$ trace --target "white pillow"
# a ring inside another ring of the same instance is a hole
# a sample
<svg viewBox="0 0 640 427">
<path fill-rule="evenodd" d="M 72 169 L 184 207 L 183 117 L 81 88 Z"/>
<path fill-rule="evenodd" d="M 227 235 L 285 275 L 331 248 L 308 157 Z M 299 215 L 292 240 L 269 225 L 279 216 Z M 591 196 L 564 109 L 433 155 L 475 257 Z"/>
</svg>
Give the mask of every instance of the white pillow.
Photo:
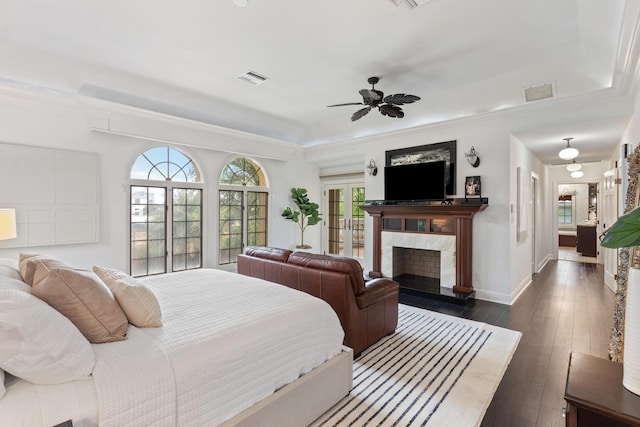
<svg viewBox="0 0 640 427">
<path fill-rule="evenodd" d="M 18 269 L 18 262 L 12 259 L 4 258 L 0 258 L 0 289 L 16 289 L 25 292 L 31 293 L 31 287 L 23 281 Z"/>
<path fill-rule="evenodd" d="M 28 293 L 12 289 L 0 289 L 0 368 L 15 376 L 36 384 L 51 385 L 88 377 L 92 372 L 95 362 L 95 356 L 90 343 L 68 319 L 43 301 Z"/>
<path fill-rule="evenodd" d="M 152 290 L 132 277 L 118 270 L 104 267 L 93 266 L 93 270 L 96 274 L 107 286 L 113 294 L 116 300 L 124 312 L 129 322 L 138 327 L 162 327 L 162 315 L 160 306 L 155 295 Z"/>
</svg>

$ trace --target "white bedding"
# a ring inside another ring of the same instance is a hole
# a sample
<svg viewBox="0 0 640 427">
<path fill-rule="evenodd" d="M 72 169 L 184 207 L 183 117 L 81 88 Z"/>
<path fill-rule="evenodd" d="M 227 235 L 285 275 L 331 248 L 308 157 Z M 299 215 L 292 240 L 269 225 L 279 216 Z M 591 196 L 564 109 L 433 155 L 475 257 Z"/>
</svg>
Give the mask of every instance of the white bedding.
<svg viewBox="0 0 640 427">
<path fill-rule="evenodd" d="M 94 415 L 80 414 L 84 425 L 92 425 L 97 420 L 101 426 L 141 425 L 192 426 L 215 425 L 233 416 L 341 352 L 343 334 L 337 316 L 326 302 L 283 286 L 219 270 L 202 269 L 150 277 L 142 280 L 153 289 L 159 301 L 163 315 L 163 327 L 139 329 L 130 325 L 127 341 L 93 345 L 96 356 L 93 380 L 61 385 L 55 398 L 61 402 L 77 399 L 78 390 L 90 384 L 95 385 Z M 0 401 L 0 415 L 4 413 L 11 398 L 30 389 L 29 394 L 43 387 L 17 381 L 7 386 L 7 394 Z M 81 410 L 91 412 L 91 393 L 83 391 Z M 40 414 L 41 422 L 33 422 L 26 425 L 51 425 L 51 414 Z M 46 413 L 49 402 L 41 403 L 41 410 Z M 32 399 L 30 411 L 37 411 Z"/>
</svg>

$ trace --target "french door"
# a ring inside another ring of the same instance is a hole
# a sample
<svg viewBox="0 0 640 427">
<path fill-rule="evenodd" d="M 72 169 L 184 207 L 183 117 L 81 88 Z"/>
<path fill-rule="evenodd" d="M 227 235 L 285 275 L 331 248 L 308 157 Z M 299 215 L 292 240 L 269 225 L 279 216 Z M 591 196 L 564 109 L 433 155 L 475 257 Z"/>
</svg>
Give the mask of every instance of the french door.
<svg viewBox="0 0 640 427">
<path fill-rule="evenodd" d="M 268 192 L 240 190 L 219 190 L 219 265 L 228 264 L 237 262 L 237 255 L 241 254 L 245 245 L 254 246 L 252 245 L 267 246 L 267 208 Z"/>
<path fill-rule="evenodd" d="M 364 204 L 365 197 L 364 192 L 364 185 L 361 181 L 356 183 L 336 184 L 326 184 L 323 192 L 324 208 L 323 230 L 324 234 L 324 251 L 328 254 L 364 259 L 364 211 L 359 208 Z"/>
<path fill-rule="evenodd" d="M 152 186 L 132 185 L 130 189 L 131 196 L 130 213 L 130 270 L 132 276 L 143 276 L 202 267 L 202 189 L 198 188 L 156 187 Z"/>
</svg>

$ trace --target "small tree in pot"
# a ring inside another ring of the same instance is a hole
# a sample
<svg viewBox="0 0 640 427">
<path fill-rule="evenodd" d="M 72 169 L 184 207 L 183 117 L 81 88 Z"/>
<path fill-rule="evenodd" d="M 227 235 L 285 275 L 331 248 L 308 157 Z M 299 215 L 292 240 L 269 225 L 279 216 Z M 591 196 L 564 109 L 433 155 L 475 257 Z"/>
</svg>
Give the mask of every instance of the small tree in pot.
<svg viewBox="0 0 640 427">
<path fill-rule="evenodd" d="M 289 207 L 286 207 L 282 214 L 283 217 L 297 223 L 301 230 L 301 244 L 296 246 L 298 248 L 311 248 L 311 246 L 304 244 L 304 232 L 307 226 L 318 224 L 321 220 L 321 216 L 318 211 L 319 205 L 310 201 L 307 195 L 307 190 L 304 188 L 291 188 L 291 198 L 298 208 L 300 210 L 294 211 Z"/>
</svg>

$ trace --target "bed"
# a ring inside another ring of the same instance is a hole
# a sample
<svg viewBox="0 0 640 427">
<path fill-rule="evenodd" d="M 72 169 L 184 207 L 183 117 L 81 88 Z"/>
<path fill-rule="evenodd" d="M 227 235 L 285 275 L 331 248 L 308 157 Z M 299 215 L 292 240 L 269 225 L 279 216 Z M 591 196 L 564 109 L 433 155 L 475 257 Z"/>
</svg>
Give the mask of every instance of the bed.
<svg viewBox="0 0 640 427">
<path fill-rule="evenodd" d="M 53 426 L 71 419 L 75 426 L 157 425 L 162 426 L 241 425 L 307 425 L 349 392 L 352 380 L 352 352 L 342 345 L 343 333 L 334 311 L 323 301 L 303 293 L 258 279 L 213 269 L 199 269 L 138 279 L 139 284 L 153 291 L 162 312 L 162 327 L 138 327 L 127 324 L 125 340 L 90 345 L 95 359 L 90 375 L 57 384 L 35 384 L 5 372 L 4 396 L 0 397 L 0 418 L 5 425 Z M 29 288 L 3 278 L 0 282 L 0 311 L 3 306 L 1 300 L 17 295 L 23 299 Z M 4 260 L 0 277 L 13 274 L 14 263 Z M 2 344 L 0 340 L 0 368 L 2 364 Z M 8 290 L 10 281 L 18 290 Z M 0 331 L 3 316 L 0 312 Z"/>
</svg>

